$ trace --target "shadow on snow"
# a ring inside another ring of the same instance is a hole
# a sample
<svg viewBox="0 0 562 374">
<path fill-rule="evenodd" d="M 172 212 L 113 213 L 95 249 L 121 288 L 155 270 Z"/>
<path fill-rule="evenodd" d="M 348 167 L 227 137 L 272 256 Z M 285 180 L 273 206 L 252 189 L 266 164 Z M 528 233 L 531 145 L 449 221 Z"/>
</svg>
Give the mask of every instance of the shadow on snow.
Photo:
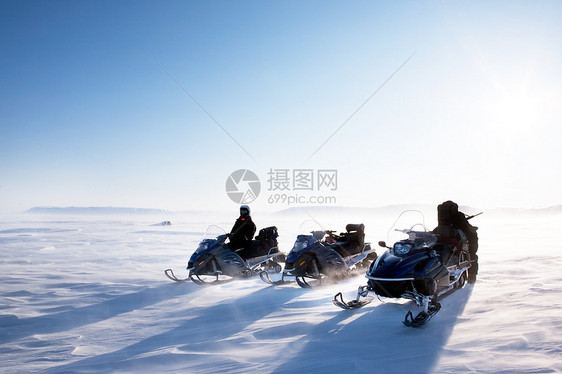
<svg viewBox="0 0 562 374">
<path fill-rule="evenodd" d="M 154 305 L 167 300 L 173 296 L 185 295 L 193 291 L 195 287 L 184 287 L 180 284 L 172 285 L 163 282 L 163 286 L 148 288 L 138 292 L 134 292 L 114 297 L 105 301 L 87 306 L 39 316 L 19 319 L 15 316 L 4 316 L 0 321 L 0 344 L 8 343 L 23 338 L 37 334 L 47 334 L 63 332 L 79 327 L 106 320 L 122 314 Z"/>
<path fill-rule="evenodd" d="M 244 350 L 237 339 L 229 341 L 236 333 L 241 332 L 250 325 L 282 307 L 286 303 L 301 294 L 289 289 L 275 289 L 266 287 L 240 298 L 207 307 L 194 308 L 189 312 L 197 317 L 188 319 L 174 328 L 149 337 L 136 343 L 113 352 L 94 356 L 71 363 L 47 369 L 44 373 L 123 371 L 157 371 L 160 364 L 168 370 L 174 367 L 192 372 L 219 372 L 234 367 L 240 368 L 240 363 L 221 354 L 221 350 Z"/>
<path fill-rule="evenodd" d="M 283 363 L 272 372 L 278 374 L 301 372 L 317 372 L 392 373 L 431 373 L 435 365 L 470 297 L 473 287 L 468 286 L 442 299 L 442 309 L 428 324 L 420 328 L 409 328 L 400 323 L 408 308 L 415 308 L 413 301 L 405 304 L 393 302 L 390 298 L 386 303 L 355 310 L 343 310 L 331 319 L 319 324 L 305 336 L 301 338 L 302 345 L 296 355 L 282 358 Z"/>
</svg>

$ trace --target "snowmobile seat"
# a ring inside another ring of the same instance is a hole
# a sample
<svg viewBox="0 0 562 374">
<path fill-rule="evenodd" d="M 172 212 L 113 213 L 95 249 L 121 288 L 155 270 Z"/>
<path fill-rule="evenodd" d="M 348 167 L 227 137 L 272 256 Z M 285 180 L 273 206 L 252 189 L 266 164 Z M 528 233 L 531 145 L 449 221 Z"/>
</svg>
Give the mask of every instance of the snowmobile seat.
<svg viewBox="0 0 562 374">
<path fill-rule="evenodd" d="M 434 234 L 438 237 L 438 242 L 448 241 L 448 239 L 455 239 L 457 235 L 455 230 L 453 229 L 452 225 L 439 225 L 433 229 L 432 232 Z"/>
<path fill-rule="evenodd" d="M 258 240 L 265 240 L 276 239 L 278 236 L 278 232 L 276 227 L 274 226 L 270 226 L 272 227 L 268 227 L 261 229 L 255 239 Z"/>
<path fill-rule="evenodd" d="M 346 230 L 348 233 L 355 232 L 360 232 L 364 234 L 364 228 L 365 228 L 364 224 L 347 224 L 346 226 Z"/>
<path fill-rule="evenodd" d="M 358 247 L 358 252 L 360 252 L 364 245 L 364 236 L 365 238 L 364 230 L 365 226 L 362 224 L 348 224 L 346 228 L 347 233 L 344 234 L 351 247 L 352 246 Z"/>
<path fill-rule="evenodd" d="M 346 227 L 346 232 L 340 234 L 338 238 L 338 242 L 332 244 L 333 249 L 337 251 L 343 257 L 347 257 L 355 254 L 359 254 L 363 250 L 364 244 L 364 224 L 347 224 Z"/>
<path fill-rule="evenodd" d="M 277 247 L 278 243 L 276 239 L 277 239 L 278 235 L 277 229 L 274 225 L 270 227 L 267 227 L 260 230 L 259 233 L 252 242 L 251 248 L 247 251 L 236 252 L 243 258 L 246 259 L 267 255 L 272 247 Z M 278 252 L 278 249 L 274 251 L 274 252 Z"/>
</svg>

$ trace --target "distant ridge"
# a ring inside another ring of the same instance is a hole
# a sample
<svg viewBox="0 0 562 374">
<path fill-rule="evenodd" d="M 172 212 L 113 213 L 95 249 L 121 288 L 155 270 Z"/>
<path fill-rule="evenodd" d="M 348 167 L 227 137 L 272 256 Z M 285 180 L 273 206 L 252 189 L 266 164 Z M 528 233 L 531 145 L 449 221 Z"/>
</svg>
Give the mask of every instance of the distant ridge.
<svg viewBox="0 0 562 374">
<path fill-rule="evenodd" d="M 171 213 L 168 211 L 157 209 L 138 208 L 122 207 L 73 207 L 34 207 L 26 211 L 26 213 L 49 214 L 154 214 Z"/>
<path fill-rule="evenodd" d="M 515 214 L 520 213 L 543 214 L 562 214 L 562 205 L 554 205 L 554 206 L 534 208 L 498 208 L 493 210 L 493 212 L 498 213 L 504 213 Z"/>
<path fill-rule="evenodd" d="M 106 215 L 120 214 L 135 215 L 148 215 L 155 214 L 164 215 L 188 213 L 193 213 L 208 214 L 212 212 L 194 211 L 174 211 L 159 209 L 142 208 L 122 207 L 73 207 L 34 207 L 26 211 L 25 213 L 38 214 L 61 214 Z"/>
</svg>

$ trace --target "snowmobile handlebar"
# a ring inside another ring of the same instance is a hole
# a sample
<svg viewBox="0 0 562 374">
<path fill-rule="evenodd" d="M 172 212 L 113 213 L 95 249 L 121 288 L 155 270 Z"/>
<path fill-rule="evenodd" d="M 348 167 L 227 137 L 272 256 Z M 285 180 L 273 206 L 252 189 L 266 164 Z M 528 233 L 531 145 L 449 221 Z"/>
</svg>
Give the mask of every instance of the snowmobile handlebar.
<svg viewBox="0 0 562 374">
<path fill-rule="evenodd" d="M 338 231 L 330 230 L 325 230 L 325 231 L 329 238 L 335 241 L 338 241 L 342 238 L 336 234 L 334 234 Z"/>
<path fill-rule="evenodd" d="M 313 231 L 310 231 L 310 233 L 312 236 L 316 236 L 330 234 L 334 232 L 332 230 L 332 232 L 324 230 L 317 230 Z"/>
<path fill-rule="evenodd" d="M 410 229 L 395 229 L 395 231 L 404 233 L 409 235 L 411 233 L 425 233 L 428 231 L 418 231 Z"/>
</svg>

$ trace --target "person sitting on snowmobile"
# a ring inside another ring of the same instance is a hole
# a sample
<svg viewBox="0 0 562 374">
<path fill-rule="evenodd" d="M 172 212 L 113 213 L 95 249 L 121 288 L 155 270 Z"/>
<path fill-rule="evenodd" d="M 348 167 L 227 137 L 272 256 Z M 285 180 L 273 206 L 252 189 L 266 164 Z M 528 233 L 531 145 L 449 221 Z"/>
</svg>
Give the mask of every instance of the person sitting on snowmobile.
<svg viewBox="0 0 562 374">
<path fill-rule="evenodd" d="M 240 208 L 240 217 L 236 221 L 229 234 L 230 244 L 230 250 L 235 251 L 243 249 L 237 253 L 243 258 L 246 258 L 245 254 L 246 254 L 251 250 L 252 240 L 256 231 L 256 227 L 250 215 L 250 208 L 246 205 L 242 205 Z"/>
<path fill-rule="evenodd" d="M 468 271 L 468 282 L 473 284 L 476 280 L 476 276 L 478 271 L 478 257 L 476 253 L 478 248 L 478 244 L 477 227 L 473 226 L 469 223 L 466 215 L 458 210 L 458 205 L 452 201 L 448 200 L 437 206 L 438 216 L 438 225 L 432 232 L 443 237 L 454 237 L 455 235 L 454 229 L 459 229 L 465 234 L 469 244 L 469 252 L 472 263 L 470 268 Z"/>
</svg>

